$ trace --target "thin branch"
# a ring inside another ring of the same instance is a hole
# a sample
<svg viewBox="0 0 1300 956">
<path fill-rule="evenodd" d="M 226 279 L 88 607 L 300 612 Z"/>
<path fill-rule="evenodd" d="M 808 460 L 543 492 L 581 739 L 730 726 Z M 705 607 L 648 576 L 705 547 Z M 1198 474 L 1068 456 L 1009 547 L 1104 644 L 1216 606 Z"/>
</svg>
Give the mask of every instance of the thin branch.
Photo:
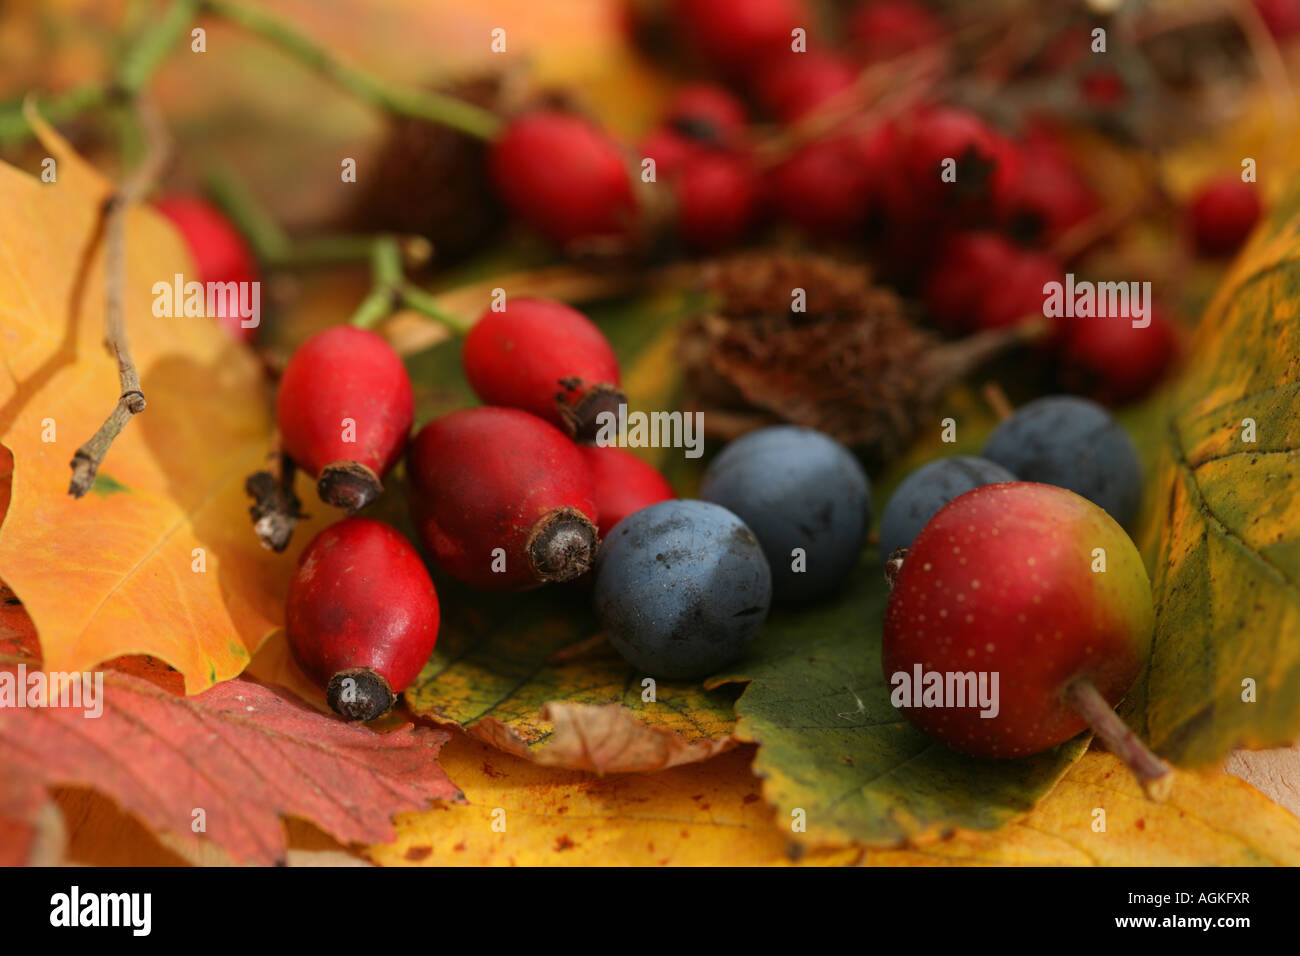
<svg viewBox="0 0 1300 956">
<path fill-rule="evenodd" d="M 145 143 L 145 158 L 104 203 L 105 233 L 105 345 L 118 361 L 120 393 L 117 403 L 103 424 L 90 439 L 77 450 L 70 464 L 73 474 L 68 493 L 79 499 L 93 486 L 98 468 L 115 439 L 132 417 L 145 409 L 146 401 L 130 350 L 125 326 L 126 216 L 130 207 L 147 193 L 162 171 L 170 151 L 169 140 L 160 115 L 149 101 L 140 98 L 135 104 Z"/>
</svg>

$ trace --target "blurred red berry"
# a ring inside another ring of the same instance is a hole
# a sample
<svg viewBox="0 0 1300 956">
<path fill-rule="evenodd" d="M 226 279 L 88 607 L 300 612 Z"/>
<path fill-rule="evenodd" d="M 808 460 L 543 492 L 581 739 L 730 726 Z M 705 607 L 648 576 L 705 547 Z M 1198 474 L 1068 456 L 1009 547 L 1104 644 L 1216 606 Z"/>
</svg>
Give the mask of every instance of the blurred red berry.
<svg viewBox="0 0 1300 956">
<path fill-rule="evenodd" d="M 1014 254 L 991 279 L 991 284 L 985 288 L 976 312 L 976 327 L 981 330 L 1009 327 L 1043 315 L 1046 294 L 1044 288 L 1049 282 L 1062 282 L 1064 270 L 1054 257 L 1046 253 L 1017 248 Z"/>
<path fill-rule="evenodd" d="M 979 326 L 979 311 L 989 289 L 996 284 L 1018 254 L 1018 248 L 1004 237 L 992 232 L 966 232 L 954 236 L 943 243 L 924 282 L 923 295 L 932 317 L 939 326 L 952 333 L 971 331 Z"/>
<path fill-rule="evenodd" d="M 892 59 L 926 46 L 941 43 L 946 33 L 944 22 L 922 4 L 908 0 L 871 0 L 858 6 L 849 19 L 847 26 L 848 36 L 865 61 L 871 63 Z"/>
<path fill-rule="evenodd" d="M 967 221 L 979 219 L 990 205 L 992 186 L 999 161 L 1000 137 L 978 116 L 964 109 L 946 106 L 933 106 L 918 111 L 911 117 L 905 131 L 906 143 L 901 152 L 903 181 L 894 187 L 913 190 L 912 201 L 918 204 L 918 214 L 957 216 Z M 947 182 L 942 177 L 947 159 L 955 161 L 955 179 Z"/>
<path fill-rule="evenodd" d="M 759 201 L 759 178 L 750 160 L 745 155 L 718 150 L 700 150 L 686 158 L 676 176 L 677 230 L 683 241 L 691 248 L 709 250 L 722 248 L 739 240 L 755 219 Z"/>
<path fill-rule="evenodd" d="M 493 146 L 490 159 L 491 173 L 496 187 L 511 210 L 543 234 L 562 244 L 580 240 L 628 236 L 634 223 L 635 205 L 630 179 L 619 146 L 603 130 L 581 117 L 550 108 L 524 114 L 511 121 Z"/>
<path fill-rule="evenodd" d="M 1204 184 L 1192 199 L 1188 210 L 1190 231 L 1196 251 L 1203 256 L 1214 257 L 1229 256 L 1237 251 L 1252 231 L 1262 214 L 1257 184 L 1244 182 L 1236 175 L 1227 175 Z"/>
<path fill-rule="evenodd" d="M 994 184 L 993 204 L 997 223 L 1017 240 L 1035 243 L 1050 243 L 1074 226 L 1096 213 L 1099 204 L 1089 186 L 1068 159 L 1065 150 L 1042 133 L 1026 137 L 1025 141 L 1015 146 L 1017 157 L 1014 165 L 1001 163 Z"/>
<path fill-rule="evenodd" d="M 1300 34 L 1300 0 L 1254 0 L 1255 8 L 1274 37 L 1281 41 L 1289 40 Z"/>
<path fill-rule="evenodd" d="M 793 122 L 810 113 L 837 95 L 853 86 L 859 71 L 848 61 L 838 55 L 808 51 L 803 53 L 788 52 L 774 57 L 759 74 L 755 82 L 755 92 L 758 100 L 769 113 L 785 122 Z"/>
<path fill-rule="evenodd" d="M 197 280 L 203 283 L 235 283 L 244 284 L 259 281 L 259 271 L 252 251 L 242 235 L 216 206 L 197 196 L 176 194 L 162 197 L 154 203 L 156 209 L 171 221 L 181 234 L 198 270 Z M 227 297 L 219 295 L 217 321 L 239 341 L 250 342 L 256 335 L 257 327 L 245 328 L 237 309 L 232 315 L 225 306 Z"/>
<path fill-rule="evenodd" d="M 768 199 L 779 216 L 816 238 L 844 238 L 857 234 L 865 224 L 873 195 L 872 171 L 863 160 L 861 137 L 841 133 L 806 144 L 770 172 L 766 182 Z"/>
<path fill-rule="evenodd" d="M 1177 356 L 1178 342 L 1174 326 L 1159 306 L 1152 306 L 1149 325 L 1137 329 L 1129 318 L 1077 318 L 1065 321 L 1059 376 L 1062 387 L 1109 404 L 1120 404 L 1140 398 L 1158 384 Z"/>
<path fill-rule="evenodd" d="M 716 68 L 733 77 L 749 76 L 760 67 L 768 57 L 782 50 L 789 50 L 794 28 L 810 29 L 812 20 L 802 0 L 674 0 L 675 21 L 686 42 Z"/>
<path fill-rule="evenodd" d="M 1094 108 L 1106 110 L 1116 108 L 1124 102 L 1128 95 L 1128 88 L 1121 76 L 1111 68 L 1099 68 L 1085 73 L 1079 80 L 1080 91 L 1085 101 Z"/>
<path fill-rule="evenodd" d="M 747 124 L 747 114 L 744 104 L 731 92 L 716 84 L 699 83 L 688 85 L 680 89 L 673 98 L 665 115 L 665 123 L 689 138 L 717 145 L 734 144 L 743 134 Z"/>
</svg>

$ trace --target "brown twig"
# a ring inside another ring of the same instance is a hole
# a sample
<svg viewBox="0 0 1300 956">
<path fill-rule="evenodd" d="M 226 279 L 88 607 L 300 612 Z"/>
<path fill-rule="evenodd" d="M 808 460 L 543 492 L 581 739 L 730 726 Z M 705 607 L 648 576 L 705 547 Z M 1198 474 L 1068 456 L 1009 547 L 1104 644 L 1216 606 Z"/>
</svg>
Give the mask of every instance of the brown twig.
<svg viewBox="0 0 1300 956">
<path fill-rule="evenodd" d="M 105 421 L 90 439 L 77 449 L 70 464 L 73 474 L 68 493 L 79 499 L 93 486 L 98 468 L 115 439 L 132 417 L 145 409 L 146 403 L 137 370 L 130 352 L 125 326 L 126 216 L 130 206 L 146 194 L 161 172 L 170 152 L 170 144 L 160 115 L 148 100 L 139 97 L 134 104 L 145 142 L 145 158 L 105 201 L 103 207 L 105 227 L 105 347 L 117 358 L 121 393 L 116 404 Z"/>
<path fill-rule="evenodd" d="M 301 509 L 301 502 L 294 490 L 295 464 L 283 450 L 279 434 L 277 432 L 273 438 L 267 469 L 253 474 L 246 479 L 245 490 L 255 500 L 250 509 L 255 531 L 263 547 L 279 553 L 287 547 L 298 520 L 308 517 Z"/>
</svg>

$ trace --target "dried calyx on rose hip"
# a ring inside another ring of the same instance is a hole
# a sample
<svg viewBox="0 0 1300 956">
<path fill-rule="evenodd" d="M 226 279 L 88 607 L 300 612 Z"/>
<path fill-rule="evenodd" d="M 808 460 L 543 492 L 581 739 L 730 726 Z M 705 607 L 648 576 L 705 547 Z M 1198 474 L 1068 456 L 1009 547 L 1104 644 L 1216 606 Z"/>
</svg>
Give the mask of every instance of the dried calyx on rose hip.
<svg viewBox="0 0 1300 956">
<path fill-rule="evenodd" d="M 871 515 L 870 487 L 866 472 L 848 449 L 820 431 L 800 426 L 782 425 L 755 430 L 731 442 L 710 464 L 700 485 L 700 498 L 732 511 L 755 533 L 771 568 L 774 596 L 780 600 L 800 601 L 821 598 L 839 588 L 860 557 Z"/>
<path fill-rule="evenodd" d="M 414 400 L 410 379 L 399 355 L 376 333 L 349 326 L 338 326 L 313 335 L 297 349 L 289 361 L 280 382 L 276 405 L 277 423 L 284 449 L 293 461 L 317 479 L 321 500 L 355 514 L 383 492 L 382 478 L 398 460 L 406 446 L 413 420 Z"/>
<path fill-rule="evenodd" d="M 590 568 L 598 545 L 592 477 L 577 445 L 555 427 L 529 413 L 512 408 L 480 407 L 452 412 L 425 425 L 411 444 L 407 466 L 413 520 L 424 545 L 448 574 L 472 586 L 488 590 L 513 591 L 578 578 Z"/>
<path fill-rule="evenodd" d="M 293 655 L 304 672 L 326 691 L 327 701 L 337 713 L 352 720 L 371 720 L 389 711 L 399 693 L 416 678 L 435 646 L 439 623 L 439 602 L 431 579 L 416 549 L 395 528 L 367 518 L 348 518 L 325 529 L 304 549 L 289 587 L 285 626 Z"/>
<path fill-rule="evenodd" d="M 618 652 L 643 674 L 660 678 L 690 680 L 703 678 L 738 660 L 747 650 L 769 614 L 773 583 L 766 558 L 754 534 L 738 517 L 722 507 L 702 501 L 674 500 L 652 505 L 620 521 L 608 534 L 596 564 L 592 606 L 604 632 Z"/>
<path fill-rule="evenodd" d="M 986 485 L 955 498 L 931 519 L 891 572 L 892 586 L 885 614 L 882 655 L 885 680 L 893 687 L 892 701 L 919 729 L 960 751 L 981 757 L 1016 758 L 1043 752 L 1092 727 L 1111 751 L 1124 760 L 1150 795 L 1160 797 L 1170 784 L 1170 768 L 1137 740 L 1112 709 L 1126 693 L 1149 656 L 1154 617 L 1150 585 L 1139 554 L 1125 532 L 1105 511 L 1070 491 L 1043 484 L 1014 482 Z"/>
<path fill-rule="evenodd" d="M 597 417 L 603 412 L 617 413 L 619 405 L 627 402 L 619 387 L 620 371 L 614 350 L 599 328 L 581 313 L 560 302 L 534 298 L 508 298 L 501 311 L 486 310 L 466 336 L 462 351 L 462 363 L 467 379 L 479 398 L 487 404 L 522 409 L 549 421 L 581 441 L 592 441 L 598 428 Z"/>
</svg>

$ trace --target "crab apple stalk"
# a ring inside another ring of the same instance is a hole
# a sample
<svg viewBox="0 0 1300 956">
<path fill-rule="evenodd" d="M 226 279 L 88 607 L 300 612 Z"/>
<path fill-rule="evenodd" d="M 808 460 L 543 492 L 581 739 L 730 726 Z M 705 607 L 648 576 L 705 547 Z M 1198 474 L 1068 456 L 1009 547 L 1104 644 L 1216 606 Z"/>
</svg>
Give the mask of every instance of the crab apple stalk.
<svg viewBox="0 0 1300 956">
<path fill-rule="evenodd" d="M 885 678 L 894 686 L 894 702 L 913 725 L 957 750 L 980 757 L 1015 758 L 1043 752 L 1090 727 L 1123 760 L 1153 799 L 1164 797 L 1172 780 L 1170 768 L 1144 746 L 1112 710 L 1130 687 L 1149 656 L 1154 617 L 1150 584 L 1135 546 L 1119 525 L 1097 506 L 1064 488 L 1027 482 L 989 484 L 960 495 L 936 513 L 903 555 L 891 555 L 891 589 L 885 614 L 882 655 Z M 987 709 L 951 700 L 931 699 L 932 677 L 972 673 L 988 673 L 997 706 Z M 909 698 L 900 674 L 924 683 Z"/>
<path fill-rule="evenodd" d="M 577 446 L 563 432 L 536 416 L 514 408 L 479 407 L 455 411 L 425 424 L 411 444 L 407 464 L 413 519 L 423 544 L 447 573 L 466 584 L 487 590 L 512 591 L 578 578 L 590 568 L 597 548 L 596 508 L 591 473 Z"/>
<path fill-rule="evenodd" d="M 291 651 L 304 672 L 326 691 L 327 701 L 336 712 L 351 720 L 372 720 L 389 711 L 399 693 L 416 678 L 435 646 L 441 610 L 432 581 L 417 551 L 397 530 L 377 520 L 350 517 L 329 527 L 314 538 L 303 551 L 289 587 L 286 611 L 286 629 Z"/>
<path fill-rule="evenodd" d="M 405 449 L 413 419 L 415 397 L 403 362 L 385 341 L 373 332 L 350 326 L 337 326 L 314 335 L 297 349 L 284 370 L 277 398 L 277 422 L 285 453 L 317 480 L 320 499 L 354 514 L 383 492 L 382 479 Z"/>
<path fill-rule="evenodd" d="M 463 345 L 462 362 L 467 379 L 479 398 L 487 404 L 521 409 L 544 419 L 580 440 L 591 441 L 598 427 L 597 417 L 603 412 L 614 412 L 627 400 L 619 389 L 620 371 L 614 350 L 599 328 L 580 312 L 560 302 L 535 298 L 510 298 L 501 311 L 487 310 L 468 332 Z"/>
</svg>

